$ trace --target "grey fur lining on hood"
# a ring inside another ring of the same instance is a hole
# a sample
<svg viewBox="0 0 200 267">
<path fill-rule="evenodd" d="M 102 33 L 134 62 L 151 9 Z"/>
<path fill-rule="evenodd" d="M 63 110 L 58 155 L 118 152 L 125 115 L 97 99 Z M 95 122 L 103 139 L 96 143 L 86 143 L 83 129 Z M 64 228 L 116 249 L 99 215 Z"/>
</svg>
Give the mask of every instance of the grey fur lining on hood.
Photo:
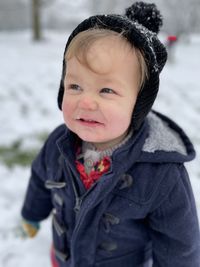
<svg viewBox="0 0 200 267">
<path fill-rule="evenodd" d="M 187 152 L 186 147 L 181 137 L 181 135 L 170 127 L 167 122 L 166 122 L 158 116 L 152 112 L 151 111 L 147 117 L 147 118 L 149 126 L 149 135 L 145 141 L 142 151 L 150 153 L 154 153 L 155 151 L 176 152 L 177 152 L 185 156 L 187 155 Z"/>
</svg>

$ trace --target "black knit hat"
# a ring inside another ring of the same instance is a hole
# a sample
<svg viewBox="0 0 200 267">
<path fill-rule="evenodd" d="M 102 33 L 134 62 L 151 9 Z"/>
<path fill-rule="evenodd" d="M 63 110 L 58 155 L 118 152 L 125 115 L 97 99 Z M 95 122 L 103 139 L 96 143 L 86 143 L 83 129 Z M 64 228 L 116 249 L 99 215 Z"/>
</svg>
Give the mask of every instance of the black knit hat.
<svg viewBox="0 0 200 267">
<path fill-rule="evenodd" d="M 135 130 L 139 129 L 144 119 L 150 110 L 156 98 L 159 87 L 159 75 L 165 64 L 167 59 L 167 53 L 165 48 L 158 38 L 157 35 L 162 24 L 162 17 L 155 4 L 150 4 L 142 2 L 137 2 L 127 9 L 125 15 L 117 15 L 113 14 L 107 15 L 100 15 L 92 16 L 80 23 L 74 30 L 69 37 L 65 49 L 63 61 L 63 67 L 62 74 L 58 96 L 58 105 L 61 110 L 64 91 L 64 80 L 66 69 L 65 54 L 70 43 L 77 34 L 83 31 L 94 28 L 102 29 L 106 29 L 121 33 L 132 45 L 142 51 L 147 65 L 149 75 L 138 95 L 132 117 L 132 125 Z"/>
</svg>

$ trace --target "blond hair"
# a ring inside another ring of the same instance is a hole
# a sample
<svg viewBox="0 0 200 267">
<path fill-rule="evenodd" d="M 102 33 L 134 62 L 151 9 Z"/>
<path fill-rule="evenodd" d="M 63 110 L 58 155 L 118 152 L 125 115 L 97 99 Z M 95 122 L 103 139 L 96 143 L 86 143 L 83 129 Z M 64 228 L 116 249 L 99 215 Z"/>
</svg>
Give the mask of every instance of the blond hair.
<svg viewBox="0 0 200 267">
<path fill-rule="evenodd" d="M 88 62 L 87 57 L 87 51 L 88 53 L 90 47 L 97 41 L 101 39 L 106 37 L 110 37 L 114 36 L 127 41 L 130 45 L 131 46 L 130 42 L 123 36 L 123 32 L 121 33 L 106 29 L 102 29 L 94 28 L 79 33 L 73 38 L 68 47 L 65 56 L 65 60 L 69 60 L 71 58 L 75 56 L 80 62 L 84 64 L 88 67 L 90 67 L 90 62 Z M 145 82 L 148 78 L 148 69 L 142 51 L 137 48 L 133 46 L 132 45 L 133 52 L 135 52 L 139 65 L 139 70 L 140 74 L 139 85 L 140 90 L 141 90 Z"/>
</svg>

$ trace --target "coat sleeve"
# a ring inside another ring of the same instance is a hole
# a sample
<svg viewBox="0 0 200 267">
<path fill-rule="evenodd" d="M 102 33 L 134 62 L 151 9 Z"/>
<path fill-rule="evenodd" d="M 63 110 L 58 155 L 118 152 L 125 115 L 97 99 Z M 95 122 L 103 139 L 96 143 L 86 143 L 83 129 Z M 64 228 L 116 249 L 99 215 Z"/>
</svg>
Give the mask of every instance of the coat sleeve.
<svg viewBox="0 0 200 267">
<path fill-rule="evenodd" d="M 178 176 L 177 182 L 165 198 L 160 206 L 155 209 L 149 216 L 149 224 L 152 243 L 153 259 L 153 267 L 169 267 L 173 266 L 180 267 L 200 267 L 200 238 L 199 227 L 196 209 L 195 202 L 191 186 L 187 172 L 184 166 L 182 165 L 175 168 L 172 168 L 170 172 L 170 179 L 174 179 L 174 175 Z"/>
<path fill-rule="evenodd" d="M 40 221 L 48 217 L 52 209 L 51 198 L 51 194 L 50 190 L 46 189 L 45 186 L 45 180 L 48 179 L 46 161 L 45 162 L 46 147 L 46 143 L 45 145 L 42 149 L 39 154 L 34 161 L 32 165 L 30 178 L 23 205 L 21 213 L 23 218 L 29 221 L 39 222 Z"/>
<path fill-rule="evenodd" d="M 56 144 L 56 141 L 65 133 L 66 129 L 65 125 L 63 124 L 55 129 L 49 136 L 43 147 L 40 152 L 36 158 L 32 163 L 31 174 L 26 194 L 24 202 L 21 213 L 23 218 L 29 221 L 38 222 L 47 218 L 52 210 L 53 207 L 51 197 L 51 191 L 45 187 L 45 183 L 47 179 L 51 179 L 55 178 L 56 174 L 59 170 L 60 166 L 59 161 L 60 153 Z"/>
</svg>

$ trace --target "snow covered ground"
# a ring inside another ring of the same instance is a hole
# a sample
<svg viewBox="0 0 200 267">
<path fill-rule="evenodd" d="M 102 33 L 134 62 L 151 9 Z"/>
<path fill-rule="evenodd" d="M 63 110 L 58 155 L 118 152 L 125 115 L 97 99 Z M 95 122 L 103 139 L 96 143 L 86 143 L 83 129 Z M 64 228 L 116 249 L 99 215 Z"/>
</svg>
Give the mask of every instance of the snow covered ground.
<svg viewBox="0 0 200 267">
<path fill-rule="evenodd" d="M 15 142 L 20 142 L 22 149 L 40 148 L 41 143 L 36 137 L 38 134 L 48 132 L 62 122 L 62 116 L 58 109 L 56 100 L 59 82 L 61 74 L 62 56 L 67 35 L 48 32 L 44 41 L 37 43 L 32 43 L 30 33 L 0 33 L 0 40 L 0 142 L 0 146 L 9 146 Z M 200 118 L 199 114 L 200 110 L 200 90 L 199 86 L 200 54 L 200 36 L 195 36 L 190 43 L 179 43 L 176 50 L 174 63 L 168 64 L 162 74 L 161 88 L 157 102 L 154 107 L 156 109 L 171 117 L 181 125 L 195 144 L 197 154 L 197 158 L 192 162 L 187 165 L 195 195 L 198 209 L 199 217 L 200 215 L 200 166 L 199 162 L 200 156 Z M 20 211 L 29 175 L 29 168 L 17 166 L 10 169 L 0 162 L 0 179 L 1 183 L 0 190 L 0 267 L 12 267 L 16 266 L 25 267 L 39 267 L 50 266 L 49 255 L 49 250 L 51 243 L 50 219 L 43 223 L 40 233 L 35 239 L 31 240 L 20 239 L 17 235 L 16 227 L 20 220 Z"/>
</svg>

